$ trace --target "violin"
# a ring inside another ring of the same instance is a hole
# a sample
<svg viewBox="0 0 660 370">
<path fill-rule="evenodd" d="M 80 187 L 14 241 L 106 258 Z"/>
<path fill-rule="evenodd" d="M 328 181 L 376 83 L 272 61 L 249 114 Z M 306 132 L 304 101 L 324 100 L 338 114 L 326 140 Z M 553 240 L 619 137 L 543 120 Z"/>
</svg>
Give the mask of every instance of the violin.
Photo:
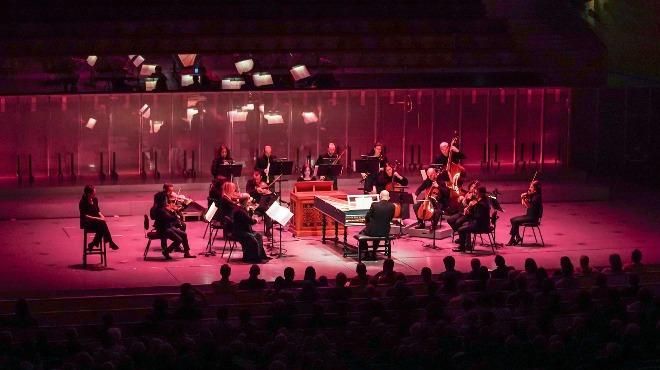
<svg viewBox="0 0 660 370">
<path fill-rule="evenodd" d="M 521 204 L 526 207 L 524 208 L 529 208 L 530 206 L 529 201 L 531 197 L 534 193 L 529 191 L 526 192 L 521 194 Z M 538 171 L 535 171 L 535 173 L 531 181 L 530 182 L 530 187 L 535 180 L 538 174 Z"/>
</svg>

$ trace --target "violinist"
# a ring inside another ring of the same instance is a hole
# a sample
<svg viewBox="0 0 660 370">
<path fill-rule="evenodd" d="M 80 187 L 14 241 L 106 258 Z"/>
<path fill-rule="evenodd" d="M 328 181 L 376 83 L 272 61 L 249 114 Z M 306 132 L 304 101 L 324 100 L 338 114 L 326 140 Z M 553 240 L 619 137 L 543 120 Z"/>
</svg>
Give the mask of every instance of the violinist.
<svg viewBox="0 0 660 370">
<path fill-rule="evenodd" d="M 330 142 L 327 149 L 327 153 L 322 154 L 318 157 L 316 161 L 316 165 L 326 165 L 335 164 L 339 161 L 339 156 L 336 150 L 336 146 L 334 143 Z M 333 189 L 337 190 L 337 177 L 333 176 L 333 177 L 320 176 L 320 180 L 326 180 L 333 181 Z"/>
<path fill-rule="evenodd" d="M 276 156 L 272 154 L 272 148 L 270 145 L 266 145 L 263 150 L 263 154 L 256 159 L 255 168 L 253 169 L 260 171 L 260 172 L 267 183 L 271 177 L 269 174 L 272 162 L 276 159 Z"/>
<path fill-rule="evenodd" d="M 225 217 L 231 217 L 233 210 L 237 203 L 240 195 L 237 191 L 237 187 L 235 183 L 231 182 L 225 182 L 222 186 L 222 196 L 220 197 L 218 207 L 219 209 L 214 218 L 220 220 L 224 220 Z"/>
<path fill-rule="evenodd" d="M 311 181 L 315 181 L 317 177 L 313 176 L 312 168 L 308 165 L 304 165 L 301 171 L 301 175 L 298 177 L 297 182 Z"/>
<path fill-rule="evenodd" d="M 442 215 L 444 209 L 446 208 L 449 196 L 449 191 L 444 182 L 438 182 L 438 173 L 434 168 L 430 167 L 426 171 L 427 178 L 422 183 L 415 192 L 416 202 L 413 206 L 414 211 L 417 216 L 418 222 L 417 229 L 425 229 L 425 220 L 421 219 L 418 214 L 419 209 L 423 206 L 426 201 L 431 202 L 433 212 L 432 223 L 432 227 L 434 230 Z"/>
<path fill-rule="evenodd" d="M 446 166 L 447 164 L 450 151 L 452 152 L 452 163 L 459 163 L 463 159 L 465 159 L 465 155 L 461 152 L 459 150 L 455 145 L 450 146 L 448 142 L 442 142 L 439 146 L 440 150 L 440 154 L 435 158 L 433 165 Z"/>
<path fill-rule="evenodd" d="M 522 223 L 537 223 L 542 216 L 543 210 L 541 188 L 541 183 L 537 180 L 533 180 L 530 184 L 527 192 L 521 194 L 521 202 L 526 209 L 526 214 L 514 217 L 510 219 L 511 225 L 510 233 L 511 237 L 509 241 L 506 245 L 511 246 L 519 244 L 522 240 L 521 236 L 519 234 L 519 228 Z"/>
<path fill-rule="evenodd" d="M 212 162 L 211 169 L 212 176 L 216 179 L 221 178 L 220 170 L 220 166 L 225 165 L 232 164 L 233 160 L 231 156 L 229 148 L 223 144 L 217 151 L 216 155 Z"/>
<path fill-rule="evenodd" d="M 255 211 L 258 214 L 263 216 L 266 227 L 266 236 L 271 236 L 272 220 L 266 213 L 268 209 L 277 198 L 277 195 L 273 192 L 274 185 L 270 183 L 270 185 L 263 181 L 262 175 L 259 170 L 255 170 L 251 179 L 246 183 L 246 191 L 254 200 L 258 205 Z"/>
<path fill-rule="evenodd" d="M 379 142 L 375 143 L 373 149 L 365 156 L 369 157 L 379 159 L 379 172 L 375 173 L 363 174 L 364 178 L 364 193 L 366 194 L 371 193 L 378 174 L 385 166 L 388 162 L 386 157 L 383 152 L 384 148 L 383 144 Z"/>
<path fill-rule="evenodd" d="M 459 238 L 458 241 L 459 246 L 453 251 L 464 252 L 473 246 L 470 245 L 471 233 L 475 232 L 488 231 L 490 227 L 490 203 L 488 199 L 486 187 L 479 187 L 477 190 L 477 197 L 471 201 L 465 208 L 463 213 L 466 217 L 466 219 L 458 229 Z"/>
<path fill-rule="evenodd" d="M 479 180 L 474 180 L 469 184 L 467 192 L 463 195 L 459 197 L 459 204 L 460 208 L 459 211 L 452 215 L 447 217 L 447 222 L 455 233 L 458 229 L 468 218 L 463 212 L 465 208 L 469 205 L 471 201 L 477 199 L 478 193 L 477 191 L 480 185 Z"/>
<path fill-rule="evenodd" d="M 232 227 L 232 235 L 241 245 L 243 252 L 243 262 L 259 263 L 271 259 L 266 254 L 263 245 L 263 240 L 261 235 L 253 231 L 252 227 L 256 222 L 249 214 L 246 209 L 248 204 L 249 198 L 248 194 L 242 194 L 239 200 L 239 206 L 233 208 L 231 219 L 233 220 Z"/>
<path fill-rule="evenodd" d="M 185 204 L 179 204 L 180 200 L 185 200 L 185 197 L 180 197 L 180 195 L 174 192 L 174 188 L 173 184 L 166 183 L 163 185 L 163 189 L 162 193 L 164 194 L 167 201 L 167 205 L 166 209 L 170 212 L 177 217 L 178 221 L 176 225 L 179 228 L 183 231 L 185 231 L 187 226 L 183 220 L 183 215 L 182 217 L 181 211 L 185 208 Z"/>
<path fill-rule="evenodd" d="M 157 192 L 154 197 L 154 204 L 150 212 L 150 216 L 155 222 L 155 229 L 162 235 L 161 244 L 162 252 L 166 259 L 171 259 L 169 254 L 174 250 L 178 249 L 182 243 L 185 258 L 195 258 L 196 256 L 190 254 L 190 249 L 186 232 L 177 227 L 178 218 L 168 208 L 168 200 L 166 192 Z M 173 240 L 173 244 L 168 248 L 166 244 L 167 239 Z"/>
</svg>

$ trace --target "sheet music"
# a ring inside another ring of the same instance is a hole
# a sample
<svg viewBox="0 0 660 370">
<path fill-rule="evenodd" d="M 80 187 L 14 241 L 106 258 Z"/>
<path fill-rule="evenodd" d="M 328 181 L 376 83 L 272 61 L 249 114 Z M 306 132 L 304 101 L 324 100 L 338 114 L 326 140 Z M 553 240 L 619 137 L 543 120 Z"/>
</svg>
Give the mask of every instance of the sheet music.
<svg viewBox="0 0 660 370">
<path fill-rule="evenodd" d="M 207 222 L 211 222 L 211 221 L 213 218 L 218 209 L 218 207 L 214 204 L 216 203 L 211 203 L 211 204 L 206 213 L 204 216 L 204 218 Z"/>
<path fill-rule="evenodd" d="M 420 173 L 423 181 L 427 179 L 427 175 L 425 170 L 420 170 Z"/>
<path fill-rule="evenodd" d="M 286 225 L 294 215 L 287 207 L 284 207 L 279 204 L 279 201 L 275 201 L 266 212 L 267 215 L 276 222 L 283 226 L 287 226 Z"/>
</svg>

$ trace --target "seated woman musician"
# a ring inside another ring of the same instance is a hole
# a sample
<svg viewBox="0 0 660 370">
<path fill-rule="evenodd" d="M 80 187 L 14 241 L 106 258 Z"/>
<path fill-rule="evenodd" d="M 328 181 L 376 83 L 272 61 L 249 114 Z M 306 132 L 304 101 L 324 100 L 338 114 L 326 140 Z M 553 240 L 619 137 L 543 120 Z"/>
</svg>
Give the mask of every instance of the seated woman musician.
<svg viewBox="0 0 660 370">
<path fill-rule="evenodd" d="M 229 148 L 225 145 L 221 145 L 217 152 L 215 157 L 212 162 L 211 169 L 212 176 L 216 179 L 222 176 L 220 169 L 222 165 L 232 164 L 233 160 L 231 156 Z"/>
<path fill-rule="evenodd" d="M 239 205 L 232 210 L 232 235 L 241 245 L 243 252 L 243 262 L 258 263 L 272 259 L 267 256 L 263 246 L 263 240 L 261 235 L 253 231 L 252 226 L 257 222 L 249 214 L 246 209 L 250 197 L 246 194 L 242 194 L 239 200 Z"/>
<path fill-rule="evenodd" d="M 150 211 L 150 215 L 154 222 L 156 230 L 163 236 L 161 242 L 162 252 L 166 259 L 171 259 L 169 253 L 176 249 L 182 244 L 185 258 L 195 258 L 196 256 L 190 254 L 190 249 L 186 232 L 177 226 L 179 219 L 168 205 L 168 200 L 165 192 L 160 192 L 155 194 L 154 199 L 154 204 Z M 166 244 L 167 239 L 173 240 L 173 244 L 168 248 Z"/>
<path fill-rule="evenodd" d="M 277 195 L 273 192 L 274 184 L 270 185 L 263 181 L 261 170 L 255 170 L 251 179 L 246 184 L 246 191 L 254 200 L 259 205 L 255 210 L 256 213 L 264 217 L 264 220 L 266 228 L 266 236 L 270 236 L 272 227 L 272 219 L 265 213 L 275 200 L 277 200 Z"/>
<path fill-rule="evenodd" d="M 386 190 L 390 193 L 390 197 L 403 191 L 405 186 L 407 186 L 409 181 L 405 176 L 399 174 L 393 166 L 389 162 L 384 166 L 384 171 L 380 172 L 376 178 L 375 184 L 374 184 L 378 193 Z M 401 219 L 407 219 L 410 217 L 409 212 L 409 203 L 401 203 L 401 211 L 400 215 Z"/>
<path fill-rule="evenodd" d="M 111 249 L 116 250 L 120 248 L 118 246 L 113 240 L 104 216 L 100 211 L 96 195 L 96 191 L 94 185 L 86 185 L 81 199 L 79 203 L 80 219 L 80 226 L 82 229 L 95 232 L 94 238 L 87 246 L 90 250 L 100 245 L 102 238 L 107 243 L 109 243 Z"/>
<path fill-rule="evenodd" d="M 543 209 L 541 187 L 540 181 L 535 180 L 531 182 L 527 192 L 521 194 L 521 202 L 526 209 L 526 214 L 524 215 L 516 216 L 510 219 L 511 225 L 510 233 L 511 237 L 509 241 L 506 245 L 510 246 L 519 244 L 522 240 L 522 239 L 519 233 L 519 227 L 524 223 L 537 223 L 543 214 Z"/>
<path fill-rule="evenodd" d="M 379 172 L 382 171 L 388 161 L 386 156 L 384 154 L 384 145 L 379 142 L 375 143 L 373 149 L 365 156 L 378 159 L 379 163 L 379 171 L 375 173 L 368 173 L 362 174 L 364 179 L 364 193 L 366 194 L 371 193 L 375 182 Z"/>
<path fill-rule="evenodd" d="M 298 177 L 297 182 L 311 181 L 315 181 L 317 179 L 316 178 L 313 174 L 312 168 L 308 165 L 307 164 L 302 167 L 301 171 L 301 175 Z"/>
<path fill-rule="evenodd" d="M 431 221 L 433 230 L 435 229 L 442 216 L 444 210 L 447 206 L 449 198 L 449 190 L 444 182 L 438 180 L 438 171 L 431 167 L 426 170 L 427 177 L 417 189 L 414 194 L 416 198 L 416 202 L 413 206 L 418 222 L 417 229 L 425 229 L 425 219 L 420 215 L 425 208 L 431 210 L 432 214 Z"/>
</svg>

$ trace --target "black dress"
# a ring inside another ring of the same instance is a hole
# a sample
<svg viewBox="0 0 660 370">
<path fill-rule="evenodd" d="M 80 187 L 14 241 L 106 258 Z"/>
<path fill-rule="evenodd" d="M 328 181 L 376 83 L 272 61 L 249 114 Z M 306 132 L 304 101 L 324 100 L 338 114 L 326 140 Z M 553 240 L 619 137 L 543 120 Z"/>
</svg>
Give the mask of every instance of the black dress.
<svg viewBox="0 0 660 370">
<path fill-rule="evenodd" d="M 246 262 L 258 262 L 265 258 L 266 256 L 263 246 L 262 236 L 260 234 L 253 232 L 252 225 L 256 223 L 256 221 L 250 217 L 246 210 L 240 207 L 235 207 L 232 216 L 233 223 L 232 234 L 235 239 L 238 240 L 241 245 L 243 252 L 243 260 Z"/>
</svg>

